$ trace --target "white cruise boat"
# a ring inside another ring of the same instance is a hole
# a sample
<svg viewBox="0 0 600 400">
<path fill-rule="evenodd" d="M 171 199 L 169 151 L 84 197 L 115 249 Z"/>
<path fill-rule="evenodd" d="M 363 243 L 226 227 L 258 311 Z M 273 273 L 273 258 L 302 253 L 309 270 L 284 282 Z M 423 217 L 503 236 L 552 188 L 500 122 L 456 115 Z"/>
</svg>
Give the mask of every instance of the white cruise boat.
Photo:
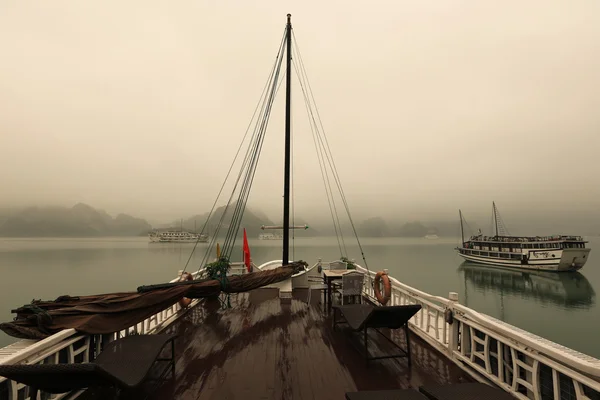
<svg viewBox="0 0 600 400">
<path fill-rule="evenodd" d="M 162 232 L 154 231 L 149 233 L 150 242 L 155 243 L 189 243 L 204 242 L 208 242 L 209 236 L 205 234 L 194 233 L 185 231 L 166 231 Z"/>
<path fill-rule="evenodd" d="M 460 256 L 469 261 L 476 263 L 494 266 L 511 267 L 521 269 L 555 271 L 576 271 L 582 268 L 588 260 L 591 249 L 586 247 L 587 242 L 580 236 L 563 235 L 543 236 L 513 236 L 499 230 L 498 210 L 493 202 L 493 208 L 495 227 L 495 234 L 491 236 L 485 236 L 480 232 L 466 241 L 462 238 L 462 246 L 456 248 Z M 459 211 L 461 222 L 461 235 L 463 232 L 463 221 L 462 212 Z"/>
<path fill-rule="evenodd" d="M 268 233 L 264 233 L 258 235 L 259 240 L 283 240 L 283 234 Z"/>
</svg>

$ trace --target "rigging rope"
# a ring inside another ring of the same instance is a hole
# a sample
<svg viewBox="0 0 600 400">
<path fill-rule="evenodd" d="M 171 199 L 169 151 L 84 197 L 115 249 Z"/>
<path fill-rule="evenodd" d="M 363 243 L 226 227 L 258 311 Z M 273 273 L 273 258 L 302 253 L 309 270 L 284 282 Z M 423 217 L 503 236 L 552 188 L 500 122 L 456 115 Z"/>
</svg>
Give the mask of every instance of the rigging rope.
<svg viewBox="0 0 600 400">
<path fill-rule="evenodd" d="M 213 214 L 219 199 L 225 186 L 241 150 L 244 142 L 247 136 L 252 122 L 258 110 L 261 103 L 260 99 L 255 108 L 250 122 L 247 127 L 241 142 L 238 148 L 224 180 L 217 195 L 201 231 L 200 236 L 202 235 L 208 225 Z M 184 267 L 183 272 L 185 272 L 191 260 L 199 242 L 200 237 L 199 237 L 195 243 Z M 207 254 L 211 251 L 214 245 L 220 225 L 217 225 L 216 231 L 214 232 L 207 250 Z M 270 81 L 273 72 L 270 72 L 268 81 L 266 82 L 260 97 L 262 99 Z M 204 259 L 200 266 L 205 264 Z M 275 66 L 273 68 L 274 71 Z"/>
<path fill-rule="evenodd" d="M 250 144 L 257 141 L 260 116 L 264 114 L 267 107 L 269 96 L 266 96 L 270 89 L 271 95 L 274 82 L 277 83 L 277 79 L 281 65 L 283 49 L 285 41 L 285 31 L 280 41 L 279 49 L 272 68 L 250 121 L 223 183 L 215 200 L 202 230 L 204 233 L 205 226 L 209 223 L 226 184 L 229 179 L 232 170 L 240 154 L 241 150 L 256 116 L 257 124 L 254 129 L 250 139 Z M 242 163 L 242 166 L 236 180 L 234 187 L 212 236 L 209 245 L 199 266 L 198 271 L 209 261 L 211 252 L 216 244 L 221 227 L 223 227 L 224 221 L 245 168 L 249 163 L 251 156 L 251 149 L 253 146 L 249 145 Z M 198 242 L 197 241 L 184 269 L 188 266 Z M 231 254 L 233 244 L 224 253 L 228 258 Z M 264 115 L 262 119 L 264 123 Z M 259 116 L 257 118 L 257 111 Z M 239 205 L 239 198 L 237 203 Z"/>
<path fill-rule="evenodd" d="M 294 143 L 293 120 L 293 113 L 291 113 L 290 118 L 290 166 L 291 170 L 290 177 L 290 187 L 291 211 L 292 221 L 291 225 L 292 227 L 296 226 L 295 221 L 295 204 L 294 199 L 295 195 L 294 190 L 294 160 L 295 162 L 294 153 Z M 295 229 L 291 229 L 292 233 L 292 260 L 295 260 Z M 290 110 L 294 110 L 291 105 L 292 100 L 290 97 Z"/>
<path fill-rule="evenodd" d="M 510 234 L 500 214 L 497 206 L 495 206 L 496 222 L 497 220 L 498 227 L 498 231 L 500 236 L 510 236 Z"/>
<path fill-rule="evenodd" d="M 332 217 L 333 225 L 340 254 L 346 254 L 347 252 L 343 237 L 341 226 L 337 212 L 337 208 L 335 204 L 335 200 L 329 179 L 329 177 L 324 160 L 323 150 L 319 143 L 316 130 L 319 130 L 316 126 L 310 105 L 302 80 L 300 82 L 301 89 L 305 102 L 305 107 L 310 123 L 310 127 L 320 169 L 331 217 Z M 302 75 L 294 61 L 294 67 L 298 76 Z"/>
<path fill-rule="evenodd" d="M 318 135 L 323 146 L 328 163 L 331 169 L 332 175 L 337 186 L 345 209 L 347 214 L 363 260 L 368 273 L 370 281 L 371 279 L 370 272 L 364 251 L 357 234 L 355 225 L 351 215 L 348 203 L 342 187 L 338 172 L 334 162 L 332 154 L 325 132 L 324 128 L 312 90 L 306 71 L 298 44 L 293 31 L 292 32 L 296 51 L 302 75 L 306 78 L 307 90 L 314 105 L 315 113 L 317 117 L 315 121 L 313 114 L 312 116 L 316 128 L 320 128 L 321 135 Z M 319 122 L 317 126 L 316 121 Z M 315 131 L 319 132 L 318 129 Z"/>
<path fill-rule="evenodd" d="M 464 224 L 468 229 L 470 233 L 470 234 L 467 235 L 467 239 L 465 240 L 469 240 L 469 237 L 474 236 L 475 232 L 473 228 L 469 225 L 463 213 L 462 217 Z"/>
<path fill-rule="evenodd" d="M 230 259 L 243 217 L 256 171 L 264 141 L 275 97 L 283 81 L 280 77 L 286 35 L 284 31 L 273 67 L 243 138 L 221 188 L 201 231 L 203 233 L 215 211 L 216 205 L 230 176 L 232 170 L 250 130 L 252 123 L 256 124 L 253 131 L 231 194 L 224 208 L 205 254 L 199 267 L 198 271 L 207 263 L 220 231 L 237 192 L 238 196 L 233 209 L 222 250 L 222 257 L 217 262 Z M 338 190 L 344 208 L 347 214 L 366 269 L 371 280 L 369 267 L 351 215 L 349 207 L 325 132 L 299 48 L 295 39 L 295 35 L 292 30 L 294 46 L 293 52 L 298 56 L 298 63 L 293 56 L 292 61 L 300 82 L 303 95 L 321 171 L 340 252 L 346 254 L 347 250 L 338 213 L 330 175 Z M 292 180 L 292 221 L 295 225 L 293 185 Z M 188 266 L 198 242 L 197 240 L 184 269 Z M 294 245 L 295 234 L 291 236 Z M 293 175 L 293 159 L 291 165 Z"/>
<path fill-rule="evenodd" d="M 232 221 L 227 233 L 223 248 L 226 255 L 230 255 L 235 241 L 247 202 L 251 186 L 255 176 L 256 168 L 262 147 L 264 142 L 264 138 L 277 88 L 280 68 L 283 58 L 281 56 L 278 66 L 267 102 L 264 115 L 260 124 L 257 128 L 258 132 L 255 142 L 251 149 L 249 161 L 233 216 Z"/>
</svg>

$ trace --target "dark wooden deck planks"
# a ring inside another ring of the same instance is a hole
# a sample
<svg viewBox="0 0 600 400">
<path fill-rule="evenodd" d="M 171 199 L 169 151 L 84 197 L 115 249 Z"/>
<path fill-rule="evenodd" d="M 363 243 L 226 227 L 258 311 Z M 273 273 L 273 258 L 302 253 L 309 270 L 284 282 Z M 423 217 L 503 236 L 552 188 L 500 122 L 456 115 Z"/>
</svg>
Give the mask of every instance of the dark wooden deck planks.
<svg viewBox="0 0 600 400">
<path fill-rule="evenodd" d="M 324 399 L 342 398 L 347 391 L 409 388 L 428 383 L 453 383 L 470 380 L 460 369 L 415 336 L 411 337 L 413 365 L 409 370 L 405 359 L 372 361 L 366 366 L 362 355 L 355 346 L 360 346 L 361 337 L 344 330 L 333 331 L 330 316 L 324 314 L 318 306 L 305 304 L 306 291 L 295 291 L 293 300 L 287 304 L 280 302 L 275 289 L 260 289 L 252 292 L 231 296 L 232 309 L 221 310 L 218 303 L 209 301 L 190 310 L 187 315 L 167 330 L 180 335 L 177 343 L 178 361 L 175 381 L 164 383 L 152 398 L 201 399 Z M 373 331 L 369 336 L 371 348 L 377 351 L 396 351 Z"/>
<path fill-rule="evenodd" d="M 343 399 L 345 392 L 361 390 L 402 389 L 433 383 L 456 383 L 471 380 L 465 373 L 438 352 L 413 334 L 411 338 L 412 367 L 408 368 L 406 359 L 371 361 L 367 368 L 362 353 L 362 336 L 342 329 L 333 330 L 331 316 L 323 313 L 322 308 L 315 304 L 308 306 L 306 302 L 306 290 L 295 290 L 291 302 L 281 303 L 276 289 L 260 289 L 251 292 L 231 296 L 232 308 L 223 310 L 217 301 L 207 301 L 192 309 L 183 317 L 167 329 L 168 333 L 177 333 L 176 350 L 176 378 L 163 383 L 157 390 L 139 393 L 140 399 L 150 392 L 150 399 L 240 399 L 244 400 L 263 399 Z M 370 350 L 378 354 L 397 350 L 374 332 L 369 333 Z M 107 397 L 102 392 L 89 390 L 82 398 L 87 400 Z M 403 344 L 403 334 L 397 330 L 394 334 L 395 340 Z"/>
</svg>

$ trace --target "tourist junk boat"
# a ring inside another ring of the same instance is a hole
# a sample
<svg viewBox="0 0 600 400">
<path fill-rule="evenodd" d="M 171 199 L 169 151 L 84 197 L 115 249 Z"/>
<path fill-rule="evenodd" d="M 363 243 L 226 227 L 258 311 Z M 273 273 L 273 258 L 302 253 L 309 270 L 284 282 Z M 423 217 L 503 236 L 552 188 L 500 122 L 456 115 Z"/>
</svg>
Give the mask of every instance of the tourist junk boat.
<svg viewBox="0 0 600 400">
<path fill-rule="evenodd" d="M 161 231 L 160 229 L 155 229 L 149 232 L 148 236 L 151 243 L 208 243 L 209 235 L 202 232 L 197 234 L 196 229 L 196 223 L 194 220 L 194 231 L 192 232 L 183 229 L 183 220 L 181 220 L 181 225 L 179 230 L 170 229 Z"/>
<path fill-rule="evenodd" d="M 271 233 L 265 233 L 263 234 L 259 234 L 258 239 L 261 240 L 283 240 L 283 234 Z"/>
<path fill-rule="evenodd" d="M 493 266 L 508 267 L 523 269 L 553 271 L 576 271 L 582 268 L 588 260 L 591 249 L 585 247 L 587 242 L 580 236 L 557 235 L 553 236 L 510 236 L 501 221 L 497 207 L 493 202 L 493 213 L 495 232 L 494 236 L 485 236 L 479 231 L 478 235 L 471 236 L 468 241 L 464 241 L 463 216 L 459 209 L 461 228 L 462 247 L 456 248 L 460 256 L 471 262 Z"/>
<path fill-rule="evenodd" d="M 4 365 L 25 364 L 50 366 L 56 363 L 85 363 L 93 361 L 111 341 L 135 335 L 176 334 L 174 377 L 147 395 L 152 399 L 262 399 L 342 399 L 346 392 L 435 386 L 438 393 L 455 388 L 480 389 L 463 383 L 483 382 L 504 389 L 482 397 L 472 392 L 469 398 L 504 399 L 508 392 L 518 399 L 594 399 L 600 397 L 600 361 L 553 343 L 461 305 L 455 292 L 445 298 L 427 294 L 391 278 L 391 295 L 388 305 L 420 305 L 420 310 L 410 319 L 409 360 L 386 359 L 368 363 L 352 344 L 361 340 L 346 330 L 333 329 L 331 315 L 314 301 L 306 304 L 309 277 L 321 278 L 321 271 L 338 267 L 345 258 L 328 262 L 320 260 L 310 266 L 305 262 L 289 260 L 290 84 L 292 56 L 292 17 L 288 14 L 284 37 L 275 64 L 280 66 L 286 49 L 286 160 L 284 186 L 283 258 L 256 266 L 250 259 L 249 249 L 244 239 L 244 263 L 228 262 L 238 227 L 230 223 L 222 250 L 217 246 L 217 261 L 201 264 L 201 268 L 189 275 L 183 272 L 169 283 L 139 287 L 137 292 L 75 297 L 62 296 L 51 302 L 35 302 L 16 310 L 17 320 L 0 325 L 5 332 L 24 339 L 0 350 L 0 373 Z M 0 400 L 30 399 L 32 393 L 29 387 L 0 377 Z M 364 340 L 370 343 L 369 350 L 385 357 L 397 351 L 375 332 L 364 330 Z M 363 257 L 364 266 L 353 262 L 356 271 L 366 274 L 362 295 L 366 301 L 375 302 L 374 271 L 369 270 Z M 79 397 L 85 399 L 107 398 L 105 393 L 93 389 L 57 395 L 54 399 Z M 232 221 L 241 221 L 243 207 L 247 198 L 241 195 L 232 214 Z M 277 66 L 271 76 L 269 93 L 276 93 L 279 71 Z M 376 399 L 390 392 L 363 393 L 363 398 Z M 393 398 L 421 398 L 413 391 Z M 115 369 L 135 371 L 136 364 L 132 363 Z M 296 60 L 303 66 L 296 46 Z M 226 277 L 224 266 L 231 269 Z M 447 398 L 466 398 L 456 395 Z"/>
<path fill-rule="evenodd" d="M 161 232 L 157 231 L 149 232 L 149 239 L 151 243 L 191 243 L 200 242 L 204 243 L 208 242 L 209 238 L 207 234 L 202 234 L 185 231 L 167 231 Z"/>
</svg>

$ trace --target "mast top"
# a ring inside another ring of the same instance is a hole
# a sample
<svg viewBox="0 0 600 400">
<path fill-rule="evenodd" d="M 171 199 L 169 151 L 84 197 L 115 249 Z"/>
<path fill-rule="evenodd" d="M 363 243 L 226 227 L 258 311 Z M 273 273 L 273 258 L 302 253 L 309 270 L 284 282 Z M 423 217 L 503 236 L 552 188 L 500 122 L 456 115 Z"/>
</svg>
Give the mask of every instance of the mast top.
<svg viewBox="0 0 600 400">
<path fill-rule="evenodd" d="M 287 23 L 290 24 L 291 24 L 291 14 L 288 13 L 287 16 Z"/>
</svg>

